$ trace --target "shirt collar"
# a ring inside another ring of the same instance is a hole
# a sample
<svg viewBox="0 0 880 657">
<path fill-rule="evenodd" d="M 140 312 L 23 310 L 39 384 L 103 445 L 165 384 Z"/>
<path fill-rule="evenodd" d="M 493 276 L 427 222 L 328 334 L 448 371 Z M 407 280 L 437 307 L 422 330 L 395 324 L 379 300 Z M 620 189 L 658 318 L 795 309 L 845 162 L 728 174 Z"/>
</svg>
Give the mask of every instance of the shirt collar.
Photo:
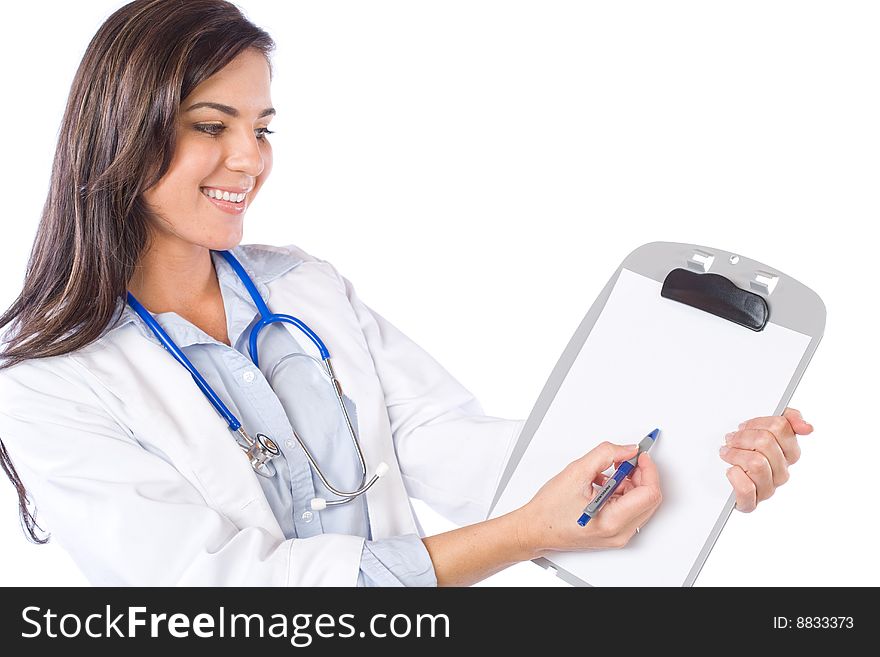
<svg viewBox="0 0 880 657">
<path fill-rule="evenodd" d="M 250 277 L 264 300 L 268 302 L 271 295 L 267 284 L 285 274 L 303 262 L 302 258 L 295 254 L 292 249 L 262 245 L 240 245 L 230 250 Z M 212 252 L 212 257 L 225 303 L 227 307 L 227 320 L 230 324 L 230 340 L 234 345 L 237 338 L 257 313 L 257 308 L 244 284 L 222 256 Z M 153 317 L 158 317 L 162 326 L 180 348 L 196 343 L 213 341 L 206 334 L 178 316 L 167 312 Z M 132 322 L 145 337 L 160 345 L 159 339 L 124 299 L 119 298 L 114 316 L 119 318 L 110 324 L 100 338 Z"/>
</svg>

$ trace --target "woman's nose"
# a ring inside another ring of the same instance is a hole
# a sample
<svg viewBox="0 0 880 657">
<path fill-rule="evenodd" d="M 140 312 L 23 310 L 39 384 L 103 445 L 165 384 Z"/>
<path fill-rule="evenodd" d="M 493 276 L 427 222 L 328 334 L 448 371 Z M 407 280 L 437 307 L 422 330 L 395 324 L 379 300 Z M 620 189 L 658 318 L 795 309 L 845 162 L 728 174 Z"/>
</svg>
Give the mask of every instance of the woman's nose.
<svg viewBox="0 0 880 657">
<path fill-rule="evenodd" d="M 229 149 L 227 156 L 227 164 L 228 168 L 246 173 L 256 179 L 263 171 L 265 167 L 265 162 L 258 138 L 251 132 L 242 134 L 228 141 Z"/>
</svg>

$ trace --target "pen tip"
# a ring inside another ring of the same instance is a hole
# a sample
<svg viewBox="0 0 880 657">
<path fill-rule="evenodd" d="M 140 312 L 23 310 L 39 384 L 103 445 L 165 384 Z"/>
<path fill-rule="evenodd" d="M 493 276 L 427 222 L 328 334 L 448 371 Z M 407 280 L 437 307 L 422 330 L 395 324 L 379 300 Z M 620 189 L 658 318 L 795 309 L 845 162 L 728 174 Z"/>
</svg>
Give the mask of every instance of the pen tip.
<svg viewBox="0 0 880 657">
<path fill-rule="evenodd" d="M 650 432 L 649 436 L 652 440 L 656 440 L 659 434 L 660 430 L 659 428 L 655 428 L 652 432 Z"/>
</svg>

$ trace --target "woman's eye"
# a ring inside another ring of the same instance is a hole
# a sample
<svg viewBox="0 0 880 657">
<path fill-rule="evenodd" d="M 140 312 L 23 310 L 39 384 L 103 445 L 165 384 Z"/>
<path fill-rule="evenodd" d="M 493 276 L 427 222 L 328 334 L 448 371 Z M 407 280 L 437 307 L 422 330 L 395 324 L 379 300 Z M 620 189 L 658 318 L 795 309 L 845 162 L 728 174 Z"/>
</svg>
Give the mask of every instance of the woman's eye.
<svg viewBox="0 0 880 657">
<path fill-rule="evenodd" d="M 225 130 L 225 126 L 214 124 L 202 124 L 195 126 L 196 130 L 203 132 L 212 136 L 218 136 L 221 132 Z M 267 135 L 276 134 L 267 128 L 261 128 L 256 130 L 258 140 L 264 140 Z"/>
<path fill-rule="evenodd" d="M 219 134 L 225 127 L 221 125 L 211 124 L 203 124 L 201 125 L 196 125 L 195 129 L 210 135 L 215 136 Z"/>
</svg>

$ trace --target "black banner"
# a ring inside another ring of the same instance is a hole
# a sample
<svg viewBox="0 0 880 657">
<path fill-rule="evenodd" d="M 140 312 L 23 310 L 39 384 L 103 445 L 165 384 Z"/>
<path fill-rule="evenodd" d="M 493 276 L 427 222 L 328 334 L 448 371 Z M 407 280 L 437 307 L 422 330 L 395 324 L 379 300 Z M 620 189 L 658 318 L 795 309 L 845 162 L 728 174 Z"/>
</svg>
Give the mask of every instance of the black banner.
<svg viewBox="0 0 880 657">
<path fill-rule="evenodd" d="M 815 588 L 647 589 L 503 588 L 479 587 L 462 589 L 5 589 L 0 611 L 0 639 L 7 655 L 43 654 L 46 648 L 77 647 L 94 655 L 117 654 L 130 646 L 160 648 L 173 656 L 201 648 L 258 649 L 260 654 L 335 654 L 340 650 L 378 650 L 411 655 L 416 651 L 457 648 L 543 652 L 595 649 L 645 641 L 657 647 L 684 647 L 722 649 L 765 650 L 768 646 L 840 649 L 872 636 L 878 615 L 872 589 Z"/>
</svg>

